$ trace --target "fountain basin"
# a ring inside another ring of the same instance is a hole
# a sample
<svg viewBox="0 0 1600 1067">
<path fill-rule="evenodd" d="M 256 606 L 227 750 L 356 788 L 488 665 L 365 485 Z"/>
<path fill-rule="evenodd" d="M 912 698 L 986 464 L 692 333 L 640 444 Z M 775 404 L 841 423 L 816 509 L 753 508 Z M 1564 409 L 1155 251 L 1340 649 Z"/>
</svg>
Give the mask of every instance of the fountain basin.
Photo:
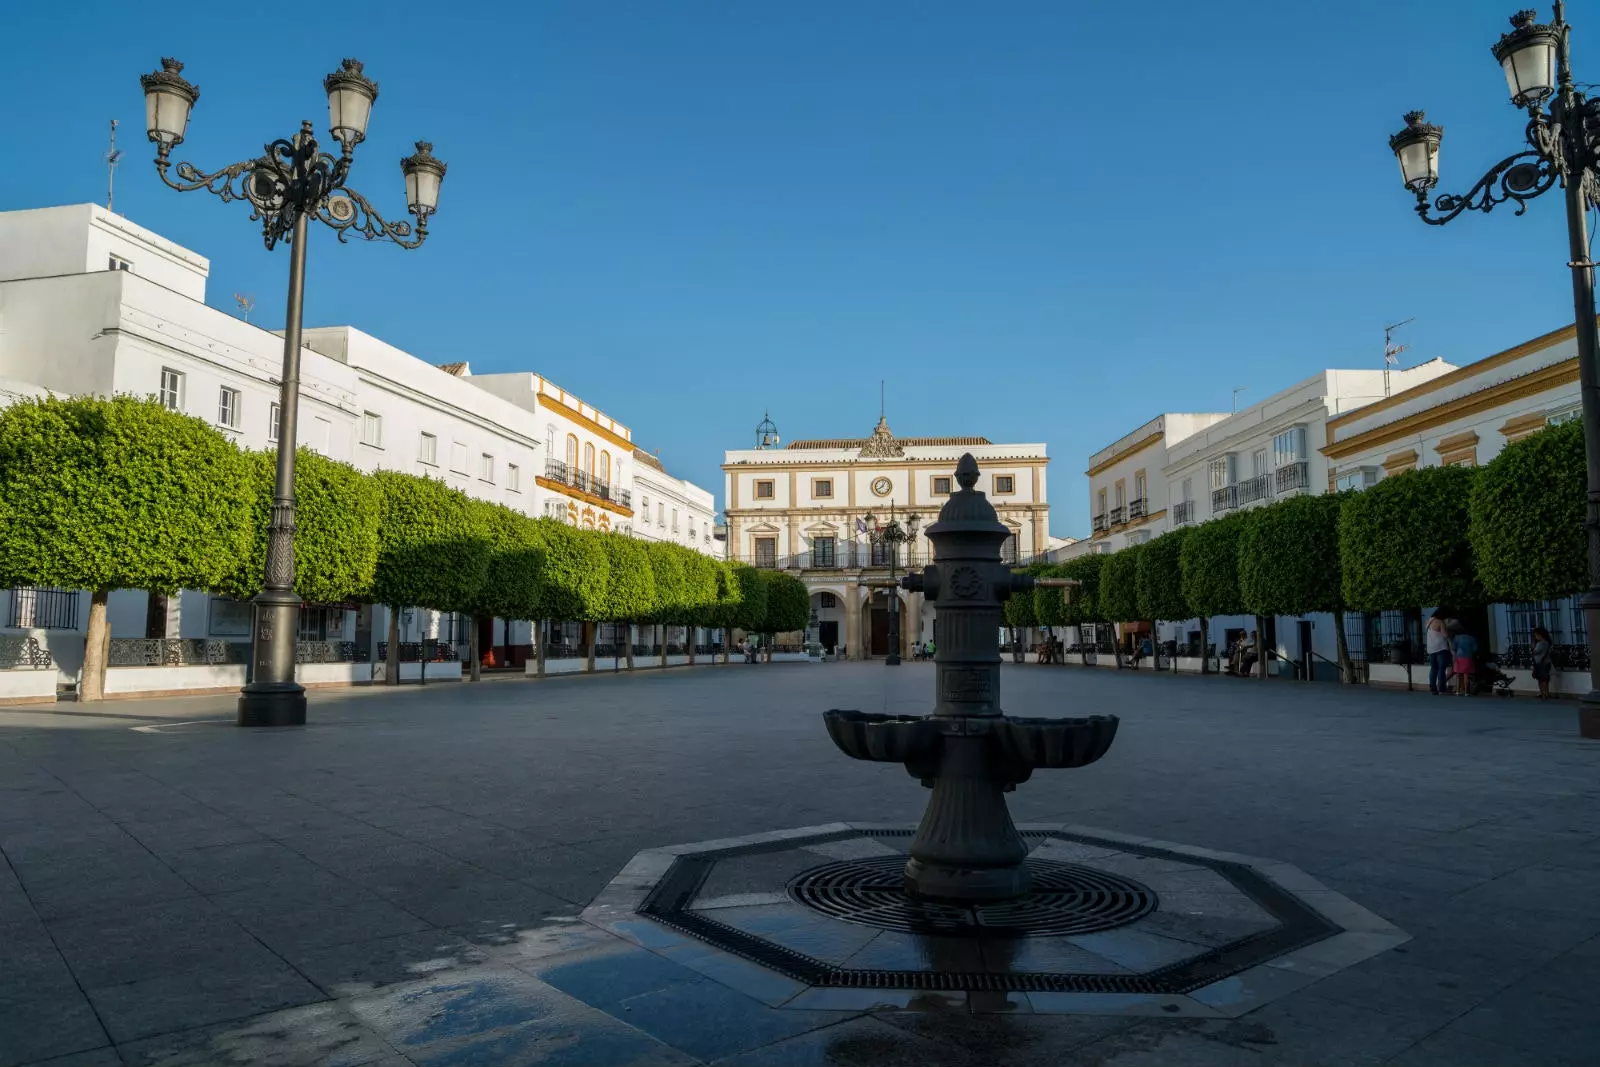
<svg viewBox="0 0 1600 1067">
<path fill-rule="evenodd" d="M 1117 716 L 1095 715 L 1082 718 L 1005 718 L 996 723 L 994 734 L 997 746 L 1010 763 L 1029 768 L 1076 768 L 1095 762 L 1110 749 L 1120 721 Z"/>
<path fill-rule="evenodd" d="M 829 735 L 840 750 L 855 759 L 880 762 L 909 763 L 922 763 L 937 757 L 940 745 L 940 731 L 938 723 L 928 718 L 919 716 L 896 716 L 832 708 L 824 713 L 824 722 Z"/>
</svg>

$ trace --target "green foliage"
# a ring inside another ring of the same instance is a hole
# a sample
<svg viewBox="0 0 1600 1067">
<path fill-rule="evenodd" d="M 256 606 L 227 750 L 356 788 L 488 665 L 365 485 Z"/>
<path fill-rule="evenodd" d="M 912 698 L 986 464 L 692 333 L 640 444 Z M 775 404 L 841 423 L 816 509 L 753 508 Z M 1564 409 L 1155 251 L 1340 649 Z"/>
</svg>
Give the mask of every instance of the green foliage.
<svg viewBox="0 0 1600 1067">
<path fill-rule="evenodd" d="M 1465 467 L 1423 468 L 1384 479 L 1370 489 L 1342 495 L 1338 541 L 1344 600 L 1350 608 L 1363 611 L 1440 606 L 1460 607 L 1483 603 L 1483 592 L 1474 572 L 1472 550 L 1468 535 L 1469 501 L 1478 470 Z"/>
<path fill-rule="evenodd" d="M 1290 498 L 1257 510 L 1238 538 L 1237 567 L 1239 589 L 1244 605 L 1251 614 L 1269 616 L 1341 611 L 1344 607 L 1339 552 L 1339 517 L 1344 499 L 1334 494 Z"/>
<path fill-rule="evenodd" d="M 472 601 L 470 615 L 510 619 L 535 619 L 540 617 L 545 552 L 542 528 L 537 521 L 502 505 L 474 500 L 469 502 L 475 514 L 478 527 L 488 540 L 490 551 L 485 580 Z"/>
<path fill-rule="evenodd" d="M 553 620 L 582 621 L 605 621 L 609 605 L 610 557 L 594 532 L 576 529 L 553 519 L 543 518 L 534 521 L 545 547 L 540 599 L 540 617 Z"/>
<path fill-rule="evenodd" d="M 7 583 L 100 589 L 135 588 L 165 593 L 222 587 L 251 550 L 252 484 L 249 460 L 229 441 L 201 420 L 170 412 L 154 401 L 123 396 L 110 399 L 83 397 L 22 401 L 0 412 L 0 577 Z"/>
<path fill-rule="evenodd" d="M 309 603 L 337 603 L 365 600 L 369 598 L 378 556 L 378 528 L 381 500 L 378 486 L 370 477 L 350 466 L 325 457 L 309 448 L 297 450 L 295 480 L 295 591 Z M 255 596 L 262 588 L 276 472 L 277 451 L 246 452 L 252 494 L 251 546 L 219 591 L 241 601 Z"/>
<path fill-rule="evenodd" d="M 768 575 L 776 573 L 742 565 L 734 565 L 731 570 L 731 578 L 736 591 L 733 598 L 737 605 L 732 614 L 732 625 L 751 633 L 764 632 L 767 611 Z"/>
<path fill-rule="evenodd" d="M 1179 621 L 1195 617 L 1183 593 L 1181 555 L 1183 545 L 1192 531 L 1192 527 L 1179 527 L 1141 546 L 1136 575 L 1138 609 L 1141 619 Z"/>
<path fill-rule="evenodd" d="M 719 577 L 720 565 L 717 561 L 697 551 L 683 549 L 684 592 L 682 601 L 683 613 L 682 621 L 694 625 L 713 627 L 721 625 L 718 619 L 718 607 L 720 595 Z"/>
<path fill-rule="evenodd" d="M 1102 621 L 1099 603 L 1100 578 L 1107 556 L 1096 553 L 1077 557 L 1064 563 L 1060 568 L 1062 577 L 1077 580 L 1080 584 L 1071 590 L 1067 600 L 1064 621 L 1066 625 L 1077 626 Z"/>
<path fill-rule="evenodd" d="M 768 584 L 765 632 L 776 634 L 804 630 L 810 619 L 810 592 L 801 580 L 787 573 L 777 572 L 772 574 Z"/>
<path fill-rule="evenodd" d="M 1588 584 L 1584 516 L 1586 489 L 1586 466 L 1582 423 L 1576 421 L 1543 430 L 1508 446 L 1481 471 L 1469 496 L 1469 534 L 1478 574 L 1488 597 L 1506 600 L 1540 600 L 1560 597 L 1583 590 Z"/>
<path fill-rule="evenodd" d="M 1035 612 L 1035 599 L 1031 590 L 1028 594 L 1012 595 L 1003 602 L 1003 619 L 1006 627 L 1016 629 L 1031 628 L 1040 625 Z M 1044 564 L 1034 564 L 1027 567 L 1014 569 L 1013 573 L 1025 574 L 1037 576 L 1043 572 Z"/>
<path fill-rule="evenodd" d="M 1062 588 L 1038 586 L 1032 592 L 1034 616 L 1039 626 L 1056 627 L 1066 625 L 1068 610 L 1063 594 L 1072 592 Z M 1067 564 L 1058 564 L 1042 567 L 1039 577 L 1057 578 L 1066 577 Z"/>
<path fill-rule="evenodd" d="M 608 578 L 602 620 L 615 622 L 630 622 L 652 619 L 655 615 L 657 603 L 654 567 L 647 543 L 624 534 L 609 532 L 585 535 L 598 540 L 608 559 Z"/>
<path fill-rule="evenodd" d="M 743 609 L 742 598 L 742 586 L 735 572 L 736 564 L 714 560 L 714 575 L 716 586 L 716 600 L 705 611 L 706 625 L 728 630 L 738 626 Z"/>
<path fill-rule="evenodd" d="M 468 497 L 437 480 L 391 471 L 380 471 L 371 475 L 380 492 L 379 554 L 372 587 L 373 600 L 391 606 L 413 605 L 443 611 L 470 611 L 487 577 L 491 553 L 489 532 L 482 528 L 479 514 Z"/>
<path fill-rule="evenodd" d="M 1191 615 L 1205 618 L 1248 613 L 1238 582 L 1238 541 L 1245 528 L 1252 520 L 1252 512 L 1236 512 L 1231 515 L 1200 524 L 1192 529 L 1180 547 L 1181 591 Z"/>
<path fill-rule="evenodd" d="M 1099 607 L 1103 618 L 1112 622 L 1128 622 L 1139 621 L 1146 617 L 1141 614 L 1138 592 L 1139 562 L 1145 551 L 1146 545 L 1134 545 L 1106 557 L 1100 575 Z"/>
<path fill-rule="evenodd" d="M 653 574 L 655 593 L 655 605 L 651 621 L 667 624 L 676 624 L 682 621 L 688 613 L 688 577 L 686 573 L 687 560 L 680 546 L 666 542 L 651 542 L 646 546 L 648 561 Z"/>
</svg>

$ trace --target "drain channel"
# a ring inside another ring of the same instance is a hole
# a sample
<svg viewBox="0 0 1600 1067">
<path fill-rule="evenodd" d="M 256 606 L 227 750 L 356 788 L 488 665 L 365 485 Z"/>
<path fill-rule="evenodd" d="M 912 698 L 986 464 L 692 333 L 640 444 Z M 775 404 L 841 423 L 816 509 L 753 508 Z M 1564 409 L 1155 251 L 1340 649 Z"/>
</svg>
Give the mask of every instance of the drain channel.
<svg viewBox="0 0 1600 1067">
<path fill-rule="evenodd" d="M 904 856 L 884 856 L 830 863 L 801 873 L 787 884 L 788 895 L 798 903 L 845 922 L 897 931 L 958 937 L 1014 937 L 1079 935 L 1109 929 L 1138 920 L 1158 907 L 1157 895 L 1148 887 L 1110 872 L 1058 861 L 1030 859 L 1027 863 L 1033 886 L 1025 896 L 1005 901 L 968 906 L 945 904 L 910 896 L 903 887 Z"/>
</svg>

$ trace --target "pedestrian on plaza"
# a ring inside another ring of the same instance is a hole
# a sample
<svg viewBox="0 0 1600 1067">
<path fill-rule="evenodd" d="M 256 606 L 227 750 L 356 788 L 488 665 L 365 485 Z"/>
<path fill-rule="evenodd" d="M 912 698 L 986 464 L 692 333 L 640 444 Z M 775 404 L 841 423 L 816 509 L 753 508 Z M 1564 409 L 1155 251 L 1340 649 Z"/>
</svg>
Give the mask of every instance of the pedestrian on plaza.
<svg viewBox="0 0 1600 1067">
<path fill-rule="evenodd" d="M 1470 696 L 1472 679 L 1475 672 L 1475 658 L 1478 648 L 1478 644 L 1474 636 L 1458 621 L 1452 644 L 1454 653 L 1454 671 L 1458 695 L 1463 696 Z"/>
<path fill-rule="evenodd" d="M 1258 658 L 1257 651 L 1258 636 L 1257 631 L 1252 630 L 1247 637 L 1241 635 L 1240 672 L 1242 676 L 1248 677 Z"/>
<path fill-rule="evenodd" d="M 1425 638 L 1425 645 L 1430 664 L 1429 687 L 1431 695 L 1443 695 L 1446 691 L 1446 681 L 1451 665 L 1451 643 L 1443 611 L 1439 609 L 1434 612 L 1427 622 Z"/>
<path fill-rule="evenodd" d="M 1542 627 L 1536 627 L 1533 631 L 1532 674 L 1538 685 L 1538 695 L 1540 700 L 1547 700 L 1552 698 L 1550 686 L 1553 664 L 1552 660 L 1553 644 L 1549 631 Z"/>
</svg>

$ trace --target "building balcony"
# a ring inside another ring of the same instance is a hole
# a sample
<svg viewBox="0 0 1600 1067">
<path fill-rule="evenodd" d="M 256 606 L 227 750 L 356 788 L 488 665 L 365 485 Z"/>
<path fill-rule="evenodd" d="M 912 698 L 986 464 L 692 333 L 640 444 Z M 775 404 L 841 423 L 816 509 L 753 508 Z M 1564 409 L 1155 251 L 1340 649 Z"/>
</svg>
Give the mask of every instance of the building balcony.
<svg viewBox="0 0 1600 1067">
<path fill-rule="evenodd" d="M 781 555 L 763 553 L 734 557 L 732 561 L 762 569 L 813 571 L 849 571 L 878 569 L 887 570 L 890 565 L 890 555 L 887 548 L 865 544 L 837 544 L 830 550 L 813 550 L 795 554 Z M 918 569 L 932 562 L 931 553 L 911 550 L 902 547 L 895 562 L 897 570 Z"/>
<path fill-rule="evenodd" d="M 1127 508 L 1123 506 L 1119 506 L 1112 509 L 1109 516 L 1110 524 L 1113 527 L 1123 525 L 1127 520 Z"/>
<path fill-rule="evenodd" d="M 1213 514 L 1219 514 L 1238 507 L 1240 502 L 1239 497 L 1239 485 L 1230 485 L 1212 490 L 1212 510 Z"/>
<path fill-rule="evenodd" d="M 1279 467 L 1275 473 L 1276 490 L 1279 495 L 1298 490 L 1309 488 L 1308 462 L 1303 460 L 1290 463 Z"/>
<path fill-rule="evenodd" d="M 1238 501 L 1240 505 L 1252 503 L 1270 498 L 1272 494 L 1273 476 L 1268 474 L 1262 474 L 1243 481 L 1238 485 Z"/>
<path fill-rule="evenodd" d="M 552 481 L 598 498 L 603 501 L 631 510 L 631 491 L 614 487 L 607 481 L 598 478 L 587 472 L 555 459 L 547 459 L 545 477 Z"/>
<path fill-rule="evenodd" d="M 1194 508 L 1194 500 L 1180 502 L 1173 506 L 1172 512 L 1174 526 L 1181 526 L 1189 524 L 1195 521 Z"/>
<path fill-rule="evenodd" d="M 1147 506 L 1148 502 L 1145 498 L 1139 498 L 1130 502 L 1128 506 L 1127 518 L 1129 522 L 1140 520 L 1146 518 L 1148 514 Z"/>
<path fill-rule="evenodd" d="M 1094 515 L 1092 522 L 1092 528 L 1094 533 L 1099 533 L 1106 532 L 1109 528 L 1108 516 L 1104 514 Z"/>
</svg>

